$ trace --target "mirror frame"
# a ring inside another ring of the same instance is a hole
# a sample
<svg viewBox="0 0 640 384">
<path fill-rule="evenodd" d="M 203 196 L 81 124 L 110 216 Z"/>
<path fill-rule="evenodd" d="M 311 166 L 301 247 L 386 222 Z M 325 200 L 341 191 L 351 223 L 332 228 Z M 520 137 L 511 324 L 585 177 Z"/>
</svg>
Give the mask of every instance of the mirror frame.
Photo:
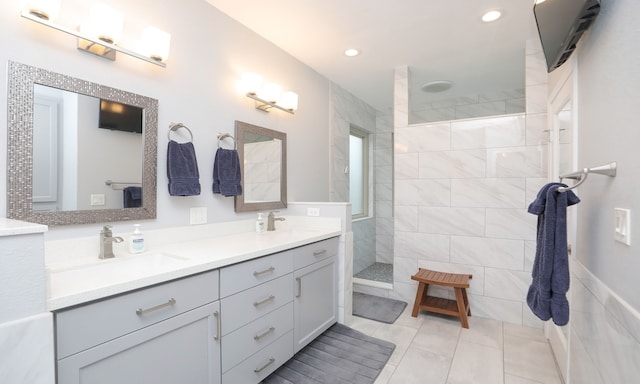
<svg viewBox="0 0 640 384">
<path fill-rule="evenodd" d="M 8 70 L 8 112 L 7 165 L 7 218 L 42 224 L 53 225 L 84 224 L 156 218 L 157 131 L 158 103 L 156 99 L 109 87 L 20 63 L 9 61 Z M 64 90 L 144 108 L 144 116 L 143 141 L 144 145 L 142 187 L 142 207 L 134 208 L 38 212 L 33 210 L 32 196 L 33 192 L 33 117 L 34 87 L 35 83 Z"/>
<path fill-rule="evenodd" d="M 252 133 L 270 137 L 281 140 L 282 144 L 282 159 L 280 185 L 280 201 L 255 202 L 246 202 L 244 198 L 244 190 L 242 195 L 235 197 L 235 212 L 263 211 L 283 208 L 287 208 L 287 160 L 286 151 L 287 147 L 286 138 L 286 133 L 280 132 L 235 120 L 235 137 L 239 159 L 241 172 L 242 184 L 244 189 L 245 174 L 244 163 L 244 147 L 245 141 L 244 139 L 245 133 Z"/>
</svg>

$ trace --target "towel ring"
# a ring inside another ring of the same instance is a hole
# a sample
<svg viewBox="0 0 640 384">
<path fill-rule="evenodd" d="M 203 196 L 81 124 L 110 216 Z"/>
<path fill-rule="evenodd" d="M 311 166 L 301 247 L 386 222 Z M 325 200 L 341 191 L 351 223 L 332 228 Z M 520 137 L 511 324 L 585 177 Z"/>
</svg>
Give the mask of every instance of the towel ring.
<svg viewBox="0 0 640 384">
<path fill-rule="evenodd" d="M 234 143 L 234 149 L 237 149 L 237 145 L 236 141 L 234 137 L 227 133 L 218 133 L 217 138 L 217 145 L 219 149 L 220 147 L 220 142 L 225 139 L 228 138 L 232 139 Z"/>
<path fill-rule="evenodd" d="M 187 130 L 189 134 L 190 138 L 190 141 L 193 142 L 193 135 L 191 131 L 188 127 L 181 123 L 172 123 L 170 126 L 168 133 L 168 138 L 171 142 L 171 133 L 178 130 L 178 129 L 183 128 Z"/>
</svg>

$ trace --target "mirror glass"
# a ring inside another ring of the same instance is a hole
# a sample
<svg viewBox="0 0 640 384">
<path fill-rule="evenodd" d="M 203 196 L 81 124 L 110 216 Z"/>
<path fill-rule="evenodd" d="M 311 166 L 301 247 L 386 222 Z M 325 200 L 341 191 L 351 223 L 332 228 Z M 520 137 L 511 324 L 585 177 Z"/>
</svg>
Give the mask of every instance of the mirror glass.
<svg viewBox="0 0 640 384">
<path fill-rule="evenodd" d="M 236 212 L 254 211 L 283 208 L 287 207 L 286 180 L 286 134 L 284 133 L 242 122 L 236 120 L 235 129 L 235 136 L 237 143 L 238 154 L 240 159 L 243 187 L 243 195 L 235 197 L 235 208 Z"/>
<path fill-rule="evenodd" d="M 21 220 L 51 225 L 62 224 L 77 224 L 155 218 L 156 212 L 157 110 L 157 100 L 18 63 L 10 62 L 9 91 L 8 190 L 8 217 Z"/>
</svg>

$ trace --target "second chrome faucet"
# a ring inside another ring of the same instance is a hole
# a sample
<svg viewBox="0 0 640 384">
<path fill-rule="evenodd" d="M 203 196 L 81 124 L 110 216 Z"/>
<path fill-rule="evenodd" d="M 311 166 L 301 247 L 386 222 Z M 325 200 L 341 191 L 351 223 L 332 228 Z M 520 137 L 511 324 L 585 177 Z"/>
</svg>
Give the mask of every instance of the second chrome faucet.
<svg viewBox="0 0 640 384">
<path fill-rule="evenodd" d="M 275 221 L 285 221 L 285 217 L 276 217 L 274 212 L 273 211 L 268 214 L 267 232 L 268 231 L 274 231 L 276 230 L 275 225 Z"/>
<path fill-rule="evenodd" d="M 121 237 L 113 237 L 110 225 L 105 225 L 100 233 L 100 250 L 99 259 L 106 259 L 115 257 L 112 246 L 113 243 L 121 243 L 124 239 Z"/>
</svg>

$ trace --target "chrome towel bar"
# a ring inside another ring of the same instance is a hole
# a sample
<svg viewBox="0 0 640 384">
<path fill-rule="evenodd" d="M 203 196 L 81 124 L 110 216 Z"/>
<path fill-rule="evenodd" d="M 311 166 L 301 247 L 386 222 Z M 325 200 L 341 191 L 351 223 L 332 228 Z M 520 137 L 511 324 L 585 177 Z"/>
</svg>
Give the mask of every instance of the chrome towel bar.
<svg viewBox="0 0 640 384">
<path fill-rule="evenodd" d="M 579 181 L 577 183 L 569 187 L 561 187 L 557 189 L 560 192 L 564 192 L 576 188 L 586 181 L 588 175 L 592 173 L 609 176 L 611 177 L 615 177 L 617 172 L 617 164 L 614 160 L 614 162 L 596 167 L 590 168 L 585 168 L 581 171 L 578 171 L 560 176 L 560 180 L 567 179 L 574 179 Z"/>
</svg>

